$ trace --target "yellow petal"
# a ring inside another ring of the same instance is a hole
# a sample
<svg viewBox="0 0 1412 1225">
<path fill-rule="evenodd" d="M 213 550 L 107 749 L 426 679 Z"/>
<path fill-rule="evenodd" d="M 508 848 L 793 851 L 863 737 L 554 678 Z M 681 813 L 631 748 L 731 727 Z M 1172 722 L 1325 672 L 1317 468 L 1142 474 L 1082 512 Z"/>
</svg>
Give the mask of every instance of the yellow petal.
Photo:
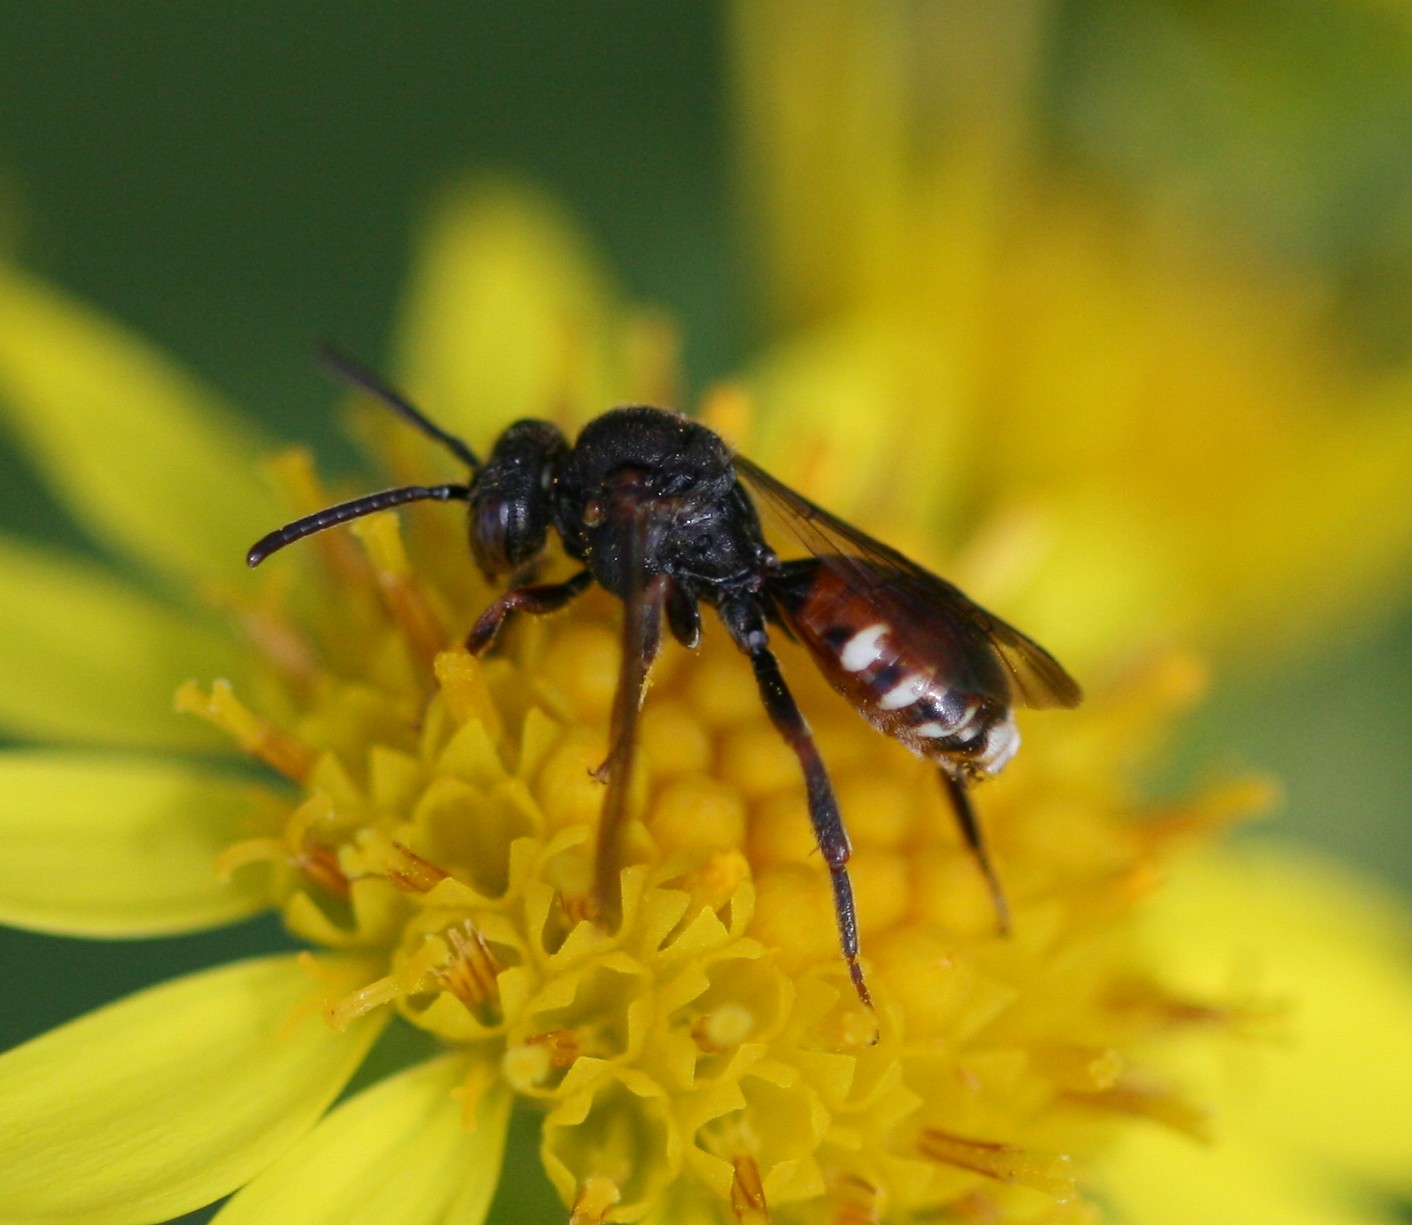
<svg viewBox="0 0 1412 1225">
<path fill-rule="evenodd" d="M 1012 205 L 1000 190 L 1013 185 L 1017 159 L 1029 151 L 1036 54 L 1046 18 L 1045 5 L 1022 3 L 971 11 L 966 5 L 911 5 L 890 0 L 835 6 L 827 20 L 818 20 L 816 6 L 798 2 L 759 4 L 732 4 L 732 59 L 746 172 L 774 315 L 785 324 L 811 323 L 873 296 L 896 300 L 900 277 L 934 277 L 949 295 L 964 295 Z M 964 247 L 918 227 L 929 212 L 962 229 L 980 226 L 979 244 Z"/>
<path fill-rule="evenodd" d="M 1412 376 L 1363 359 L 1328 309 L 1338 292 L 1313 265 L 1278 272 L 1241 261 L 1216 261 L 1158 206 L 1146 215 L 1046 177 L 1033 155 L 1035 73 L 1051 53 L 1042 4 L 1007 5 L 1002 15 L 962 18 L 959 5 L 850 4 L 828 22 L 810 21 L 807 4 L 735 4 L 734 41 L 749 186 L 758 201 L 778 315 L 801 326 L 759 383 L 768 437 L 802 469 L 818 473 L 831 510 L 904 527 L 932 515 L 932 536 L 1023 522 L 1000 611 L 1083 671 L 1142 641 L 1194 641 L 1244 663 L 1342 628 L 1348 617 L 1397 597 L 1412 551 L 1412 415 L 1406 411 Z M 894 341 L 871 370 L 858 321 Z M 890 455 L 895 476 L 878 478 L 878 459 Z"/>
<path fill-rule="evenodd" d="M 465 1060 L 452 1056 L 416 1067 L 383 1081 L 349 1100 L 235 1197 L 215 1218 L 219 1225 L 272 1225 L 277 1222 L 297 1222 L 301 1225 L 346 1225 L 359 1220 L 387 1225 L 480 1225 L 498 1185 L 511 1097 L 499 1089 L 481 1099 L 471 1129 L 464 1124 L 462 1103 L 451 1093 L 465 1073 Z"/>
<path fill-rule="evenodd" d="M 158 570 L 186 578 L 238 574 L 247 546 L 279 519 L 279 511 L 254 474 L 258 448 L 214 398 L 144 342 L 51 287 L 12 268 L 0 269 L 0 417 L 17 435 L 46 476 L 97 537 L 135 555 Z"/>
<path fill-rule="evenodd" d="M 643 1225 L 721 1225 L 723 1202 L 702 1191 L 680 1190 L 673 1188 L 641 1220 Z"/>
<path fill-rule="evenodd" d="M 1211 473 L 1211 488 L 1238 479 L 1243 487 L 1238 516 L 1216 516 L 1198 542 L 1205 547 L 1196 576 L 1209 603 L 1196 630 L 1211 636 L 1211 622 L 1243 653 L 1262 638 L 1278 646 L 1301 648 L 1321 632 L 1342 632 L 1350 616 L 1363 619 L 1367 610 L 1405 599 L 1409 557 L 1412 553 L 1412 416 L 1407 410 L 1412 390 L 1412 375 L 1404 375 L 1387 394 L 1328 397 L 1320 408 L 1277 423 L 1262 433 L 1258 422 L 1244 432 L 1250 448 L 1266 452 L 1264 460 Z"/>
<path fill-rule="evenodd" d="M 144 596 L 96 568 L 0 538 L 0 726 L 25 737 L 142 748 L 210 748 L 221 743 L 204 723 L 177 713 L 171 698 L 177 684 L 188 676 L 232 675 L 236 666 L 231 641 L 216 630 Z"/>
<path fill-rule="evenodd" d="M 540 417 L 559 411 L 580 420 L 626 397 L 612 350 L 614 320 L 610 283 L 585 240 L 559 210 L 541 196 L 507 183 L 460 190 L 449 198 L 431 224 L 414 278 L 402 349 L 407 386 L 432 416 L 482 451 L 500 427 L 523 416 Z"/>
<path fill-rule="evenodd" d="M 165 1219 L 210 1202 L 248 1181 L 312 1127 L 362 1060 L 378 1026 L 362 1022 L 339 1034 L 324 1025 L 316 1003 L 325 993 L 290 956 L 246 961 L 160 985 L 59 1028 L 0 1057 L 0 1220 L 35 1225 L 116 1225 Z"/>
<path fill-rule="evenodd" d="M 219 880 L 213 866 L 219 852 L 236 841 L 277 830 L 280 804 L 268 790 L 194 767 L 56 752 L 0 753 L 0 919 L 15 926 L 73 935 L 134 937 L 186 932 L 235 921 L 268 904 L 261 872 L 238 872 L 230 882 Z"/>
<path fill-rule="evenodd" d="M 1243 662 L 1276 646 L 1301 645 L 1326 626 L 1342 627 L 1347 616 L 1394 597 L 1412 547 L 1412 414 L 1407 413 L 1412 374 L 1387 379 L 1350 361 L 1341 337 L 1329 327 L 1317 285 L 1206 266 L 1195 255 L 1142 247 L 1100 227 L 1098 206 L 1069 195 L 1033 216 L 1021 243 L 991 270 L 994 298 L 1011 306 L 980 348 L 990 434 L 967 467 L 1011 497 L 1043 495 L 1048 521 L 1036 585 L 1075 632 L 1080 650 L 1132 637 L 1196 641 L 1229 650 Z M 1221 498 L 1191 494 L 1217 489 L 1229 491 Z"/>
<path fill-rule="evenodd" d="M 1412 1194 L 1412 1132 L 1405 1109 L 1412 1091 L 1412 915 L 1372 883 L 1313 855 L 1247 847 L 1236 854 L 1200 857 L 1179 870 L 1153 909 L 1153 935 L 1169 978 L 1200 999 L 1255 992 L 1288 1005 L 1287 1039 L 1277 1044 L 1231 1038 L 1227 1063 L 1183 1066 L 1187 1084 L 1204 1083 L 1216 1100 L 1217 1144 L 1209 1151 L 1132 1138 L 1121 1151 L 1113 1181 L 1144 1225 L 1203 1219 L 1291 1222 L 1373 1219 L 1351 1211 L 1362 1199 Z M 1184 1186 L 1181 1202 L 1159 1207 L 1172 1185 Z M 1202 1212 L 1201 1201 L 1227 1205 L 1218 1217 Z M 1248 1208 L 1263 1196 L 1271 1200 L 1265 1209 Z"/>
<path fill-rule="evenodd" d="M 940 342 L 935 327 L 921 328 L 892 312 L 856 315 L 796 335 L 766 353 L 750 373 L 748 386 L 763 410 L 751 422 L 752 436 L 731 440 L 781 479 L 867 530 L 886 525 L 890 543 L 910 534 L 908 545 L 936 542 L 937 527 L 954 524 L 976 471 L 983 420 L 959 410 L 954 390 L 956 354 Z"/>
<path fill-rule="evenodd" d="M 1223 1135 L 1211 1146 L 1154 1128 L 1125 1133 L 1116 1152 L 1104 1156 L 1102 1171 L 1103 1200 L 1110 1206 L 1114 1225 L 1192 1225 L 1196 1222 L 1230 1225 L 1384 1225 L 1393 1219 L 1351 1187 L 1331 1195 L 1328 1185 L 1311 1168 L 1292 1168 L 1239 1137 Z"/>
<path fill-rule="evenodd" d="M 918 39 L 899 43 L 887 5 L 847 6 L 823 21 L 813 19 L 798 4 L 732 4 L 733 63 L 753 218 L 757 227 L 775 314 L 788 323 L 811 321 L 857 296 L 870 268 L 880 260 L 879 244 L 898 228 L 900 141 L 900 76 L 894 74 L 891 90 L 877 87 L 889 78 L 877 66 L 890 48 L 913 45 Z"/>
</svg>

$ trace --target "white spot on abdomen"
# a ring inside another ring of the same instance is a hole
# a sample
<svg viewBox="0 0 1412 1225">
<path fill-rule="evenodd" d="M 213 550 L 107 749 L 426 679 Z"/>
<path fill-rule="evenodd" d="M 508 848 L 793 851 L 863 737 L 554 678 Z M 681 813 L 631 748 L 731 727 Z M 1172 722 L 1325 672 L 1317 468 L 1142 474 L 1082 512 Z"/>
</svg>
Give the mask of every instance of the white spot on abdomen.
<svg viewBox="0 0 1412 1225">
<path fill-rule="evenodd" d="M 878 659 L 880 652 L 879 646 L 880 640 L 888 631 L 888 626 L 882 623 L 878 623 L 856 633 L 844 647 L 840 655 L 840 662 L 843 668 L 850 672 L 861 672 Z"/>
<path fill-rule="evenodd" d="M 914 676 L 903 681 L 878 699 L 881 710 L 895 710 L 914 704 L 925 693 L 926 682 L 922 677 Z"/>
<path fill-rule="evenodd" d="M 963 712 L 962 716 L 955 724 L 951 726 L 949 734 L 958 736 L 964 734 L 974 721 L 980 712 L 981 707 L 977 702 L 967 706 Z"/>
<path fill-rule="evenodd" d="M 964 737 L 980 713 L 981 707 L 979 703 L 973 702 L 966 705 L 959 718 L 953 722 L 946 721 L 945 716 L 922 723 L 909 729 L 912 734 L 926 738 L 959 738 Z"/>
<path fill-rule="evenodd" d="M 993 775 L 1001 770 L 1015 755 L 1020 745 L 1020 735 L 1011 713 L 1007 712 L 1005 718 L 990 727 L 987 732 L 985 747 L 979 762 L 980 767 L 985 773 Z"/>
</svg>

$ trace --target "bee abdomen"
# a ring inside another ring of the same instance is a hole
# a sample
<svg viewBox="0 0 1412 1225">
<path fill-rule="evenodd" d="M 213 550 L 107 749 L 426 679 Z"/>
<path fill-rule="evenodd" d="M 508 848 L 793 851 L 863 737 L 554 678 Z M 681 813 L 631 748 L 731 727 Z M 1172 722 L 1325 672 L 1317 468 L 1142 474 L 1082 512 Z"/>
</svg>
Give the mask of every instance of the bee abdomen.
<svg viewBox="0 0 1412 1225">
<path fill-rule="evenodd" d="M 941 762 L 958 774 L 995 773 L 1014 755 L 1020 740 L 1006 702 L 949 682 L 944 642 L 937 642 L 924 628 L 908 624 L 905 607 L 890 608 L 845 584 L 829 567 L 814 560 L 790 563 L 786 580 L 773 589 L 777 606 L 790 629 L 813 656 L 824 677 L 876 728 L 921 756 Z"/>
</svg>

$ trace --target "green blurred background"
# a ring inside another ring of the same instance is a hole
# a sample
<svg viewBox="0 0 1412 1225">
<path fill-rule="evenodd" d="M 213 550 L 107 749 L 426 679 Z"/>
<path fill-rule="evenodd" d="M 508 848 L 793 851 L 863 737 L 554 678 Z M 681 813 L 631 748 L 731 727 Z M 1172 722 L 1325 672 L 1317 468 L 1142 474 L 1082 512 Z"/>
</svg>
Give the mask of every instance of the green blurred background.
<svg viewBox="0 0 1412 1225">
<path fill-rule="evenodd" d="M 758 343 L 761 313 L 736 191 L 725 13 L 719 4 L 405 3 L 346 5 L 290 0 L 216 4 L 0 0 L 0 248 L 151 337 L 282 437 L 312 441 L 330 467 L 356 462 L 331 426 L 336 393 L 312 368 L 312 343 L 330 336 L 374 362 L 385 359 L 416 229 L 436 191 L 469 168 L 508 170 L 535 179 L 571 207 L 634 299 L 659 303 L 681 321 L 692 387 L 731 371 Z M 1043 68 L 1042 133 L 1049 157 L 1141 206 L 1178 202 L 1278 259 L 1329 271 L 1351 339 L 1375 361 L 1405 362 L 1412 353 L 1412 14 L 1393 4 L 1084 1 L 1054 5 Z M 1277 672 L 1223 677 L 1173 756 L 1172 779 L 1229 766 L 1262 768 L 1283 779 L 1288 799 L 1273 831 L 1330 847 L 1392 883 L 1411 888 L 1412 605 L 1403 597 Z M 268 922 L 209 937 L 109 946 L 0 934 L 0 1047 L 146 983 L 280 939 Z M 81 549 L 90 547 L 0 438 L 0 518 L 5 528 Z"/>
</svg>

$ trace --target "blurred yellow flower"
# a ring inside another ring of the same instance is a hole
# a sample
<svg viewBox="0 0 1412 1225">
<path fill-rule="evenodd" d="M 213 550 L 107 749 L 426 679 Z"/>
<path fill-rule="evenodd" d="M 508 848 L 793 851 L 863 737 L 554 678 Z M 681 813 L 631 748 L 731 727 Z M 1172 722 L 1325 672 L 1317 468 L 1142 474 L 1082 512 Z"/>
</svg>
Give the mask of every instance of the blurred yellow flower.
<svg viewBox="0 0 1412 1225">
<path fill-rule="evenodd" d="M 326 953 L 247 962 L 154 988 L 0 1058 L 0 1220 L 149 1221 L 240 1188 L 221 1220 L 344 1220 L 356 1203 L 389 1220 L 478 1219 L 493 1196 L 511 1099 L 540 1104 L 544 1168 L 578 1221 L 905 1217 L 945 1210 L 982 1219 L 1078 1220 L 1113 1140 L 1142 1118 L 1203 1136 L 1206 1113 L 1162 1062 L 1187 1037 L 1263 1026 L 1271 1001 L 1212 980 L 1176 987 L 1134 920 L 1174 853 L 1264 802 L 1262 787 L 1235 783 L 1158 812 L 1136 802 L 1129 781 L 1200 680 L 1178 657 L 1131 669 L 1058 727 L 1038 727 L 1005 780 L 983 796 L 1016 913 L 1013 939 L 996 938 L 986 894 L 915 761 L 865 727 L 797 657 L 786 659 L 829 759 L 856 843 L 855 878 L 881 1034 L 847 987 L 792 758 L 772 734 L 736 653 L 711 634 L 699 655 L 665 654 L 644 721 L 645 788 L 618 936 L 581 921 L 599 793 L 592 780 L 616 672 L 613 602 L 599 596 L 565 617 L 523 625 L 506 653 L 483 664 L 447 646 L 488 595 L 466 560 L 458 517 L 432 509 L 410 518 L 406 547 L 390 515 L 361 522 L 356 537 L 324 536 L 250 582 L 233 562 L 262 527 L 330 500 L 299 453 L 270 467 L 284 511 L 242 476 L 255 451 L 154 353 L 14 269 L 0 283 L 0 385 L 10 418 L 95 532 L 221 611 L 184 618 L 106 577 L 8 545 L 16 606 L 50 610 L 7 643 L 9 727 L 72 747 L 11 752 L 0 775 L 7 810 L 3 907 L 10 922 L 81 935 L 188 931 L 274 904 L 292 932 Z M 567 370 L 510 408 L 582 419 L 598 404 L 652 394 L 671 372 L 658 331 L 621 311 L 562 223 L 531 199 L 494 189 L 453 203 L 432 236 L 415 322 L 473 309 L 509 371 Z M 214 724 L 273 772 L 253 783 L 191 758 L 118 757 L 81 748 L 105 738 L 137 750 L 189 751 L 192 731 L 155 708 L 95 607 L 132 626 L 142 673 L 231 678 L 180 687 L 178 706 Z M 503 421 L 486 379 L 458 395 L 450 334 L 413 322 L 412 384 L 446 387 L 448 426 L 481 438 Z M 351 1097 L 316 1127 L 393 1009 L 449 1050 Z M 423 443 L 389 434 L 386 453 L 424 475 L 444 459 L 406 453 Z M 163 480 L 135 480 L 155 439 L 165 440 Z M 195 488 L 226 513 L 204 520 L 185 514 Z M 737 395 L 707 406 L 746 435 Z"/>
<path fill-rule="evenodd" d="M 194 931 L 272 906 L 315 953 L 240 962 L 145 991 L 0 1056 L 0 1222 L 154 1222 L 232 1193 L 219 1221 L 481 1221 L 496 1191 L 511 1104 L 540 1113 L 542 1165 L 575 1221 L 1001 1221 L 1374 1220 L 1357 1197 L 1408 1191 L 1409 1145 L 1398 1117 L 1412 1087 L 1405 916 L 1310 866 L 1208 849 L 1215 835 L 1269 802 L 1263 783 L 1226 780 L 1181 803 L 1143 801 L 1137 785 L 1177 714 L 1201 691 L 1201 667 L 1166 641 L 1229 647 L 1280 605 L 1290 639 L 1374 587 L 1406 549 L 1409 526 L 1380 503 L 1408 452 L 1407 423 L 1362 386 L 1359 429 L 1327 412 L 1351 384 L 1287 296 L 1240 288 L 1098 225 L 1096 204 L 1014 176 L 1002 155 L 1016 131 L 979 132 L 942 163 L 920 158 L 908 100 L 863 7 L 844 37 L 779 5 L 741 9 L 745 98 L 769 200 L 783 337 L 738 386 L 707 397 L 702 415 L 768 468 L 958 579 L 1036 634 L 1093 682 L 1087 707 L 1027 723 L 1025 752 L 980 799 L 1015 913 L 1015 936 L 997 938 L 987 895 L 920 763 L 872 732 L 786 647 L 784 661 L 830 764 L 856 847 L 853 867 L 876 1022 L 849 989 L 794 760 L 773 734 L 739 655 L 709 630 L 701 652 L 665 651 L 649 698 L 622 929 L 611 936 L 583 918 L 617 641 L 614 601 L 597 592 L 562 617 L 519 625 L 501 653 L 481 663 L 453 646 L 491 595 L 468 561 L 460 517 L 435 506 L 322 536 L 251 577 L 238 561 L 268 527 L 332 501 L 305 454 L 281 454 L 256 478 L 265 443 L 144 344 L 15 268 L 0 271 L 0 412 L 81 522 L 147 580 L 142 586 L 13 541 L 1 543 L 0 723 L 35 747 L 0 756 L 0 918 L 33 929 L 96 937 Z M 570 225 L 542 200 L 497 185 L 453 196 L 430 231 L 402 344 L 405 386 L 443 425 L 480 446 L 521 415 L 577 424 L 613 403 L 675 399 L 674 344 L 663 321 L 627 310 Z M 430 1036 L 439 1054 L 336 1101 L 392 1014 Z M 396 479 L 434 480 L 447 457 L 371 412 L 355 424 Z M 866 121 L 854 146 L 820 148 L 815 127 L 835 111 Z M 1349 567 L 1317 589 L 1304 553 L 1345 541 Z M 1289 524 L 1282 501 L 1316 477 L 1325 499 Z M 1193 506 L 1192 482 L 1224 482 L 1222 507 Z M 241 773 L 218 755 L 230 742 L 265 768 Z M 1260 1057 L 1262 1086 L 1221 1074 Z"/>
<path fill-rule="evenodd" d="M 1301 644 L 1393 594 L 1412 554 L 1412 370 L 1359 360 L 1351 341 L 1329 325 L 1331 289 L 1314 272 L 1271 268 L 1231 235 L 1226 244 L 1188 221 L 1103 195 L 1078 175 L 1047 170 L 1034 115 L 1043 42 L 1053 7 L 1034 0 L 1010 0 L 982 16 L 963 4 L 847 3 L 816 21 L 807 3 L 738 4 L 735 25 L 747 173 L 772 310 L 786 340 L 759 371 L 762 398 L 777 410 L 772 442 L 791 434 L 799 466 L 780 475 L 802 481 L 821 466 L 846 511 L 954 542 L 990 533 L 1004 541 L 1006 606 L 1023 625 L 1060 626 L 1056 647 L 1080 667 L 1149 641 L 1199 644 L 1238 664 Z"/>
<path fill-rule="evenodd" d="M 1053 71 L 1057 6 L 1015 0 L 980 11 L 958 3 L 836 5 L 826 21 L 798 2 L 735 5 L 734 36 L 750 198 L 781 345 L 755 369 L 757 393 L 774 407 L 798 465 L 781 473 L 807 487 L 818 473 L 844 485 L 830 496 L 848 513 L 960 549 L 948 571 L 1033 627 L 1085 676 L 1104 675 L 1143 643 L 1199 643 L 1231 669 L 1263 665 L 1401 600 L 1412 537 L 1412 369 L 1366 358 L 1338 327 L 1332 273 L 1306 261 L 1297 272 L 1261 261 L 1245 235 L 1204 233 L 1201 215 L 1101 190 L 1062 163 L 1041 133 L 1042 74 Z M 1412 1149 L 1396 1103 L 1408 1084 L 1408 916 L 1366 881 L 1343 882 L 1329 865 L 1273 859 L 1246 849 L 1241 857 L 1179 872 L 1151 911 L 1163 965 L 1193 993 L 1214 993 L 1254 974 L 1290 1006 L 1288 1051 L 1257 1075 L 1204 1077 L 1220 1101 L 1216 1148 L 1179 1147 L 1159 1133 L 1130 1134 L 1102 1179 L 1113 1216 L 1150 1225 L 1191 1220 L 1286 1222 L 1381 1219 L 1382 1206 L 1408 1199 Z M 1156 41 L 1195 17 L 1160 8 L 1131 16 Z M 1339 4 L 1302 12 L 1316 38 L 1338 36 Z M 1129 98 L 1105 98 L 1117 123 Z M 1156 52 L 1136 35 L 1125 50 Z"/>
</svg>

